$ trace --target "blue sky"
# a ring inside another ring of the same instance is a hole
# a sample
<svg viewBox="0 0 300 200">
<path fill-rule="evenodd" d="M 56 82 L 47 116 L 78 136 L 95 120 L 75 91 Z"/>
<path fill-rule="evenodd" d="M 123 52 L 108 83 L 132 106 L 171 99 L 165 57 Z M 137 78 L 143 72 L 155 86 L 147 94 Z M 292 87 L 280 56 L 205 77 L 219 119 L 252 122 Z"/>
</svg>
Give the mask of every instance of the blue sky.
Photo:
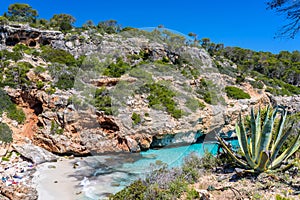
<svg viewBox="0 0 300 200">
<path fill-rule="evenodd" d="M 155 27 L 162 24 L 167 28 L 172 29 L 187 34 L 190 32 L 198 33 L 199 38 L 207 37 L 216 43 L 223 43 L 227 46 L 238 46 L 258 51 L 269 51 L 276 53 L 282 50 L 300 50 L 300 35 L 293 39 L 274 39 L 275 33 L 280 27 L 286 23 L 284 17 L 266 9 L 266 5 L 264 0 L 254 0 L 250 1 L 236 0 L 227 1 L 223 0 L 192 0 L 186 1 L 170 0 L 166 1 L 160 0 L 143 1 L 131 0 L 113 0 L 109 1 L 95 0 L 25 0 L 21 1 L 5 0 L 0 2 L 0 13 L 7 11 L 8 5 L 17 2 L 30 4 L 33 8 L 38 10 L 40 18 L 50 19 L 54 14 L 65 13 L 71 14 L 77 19 L 76 26 L 80 26 L 86 21 L 90 19 L 97 23 L 104 20 L 111 19 L 117 20 L 123 27 L 130 26 L 138 28 L 147 27 Z"/>
</svg>

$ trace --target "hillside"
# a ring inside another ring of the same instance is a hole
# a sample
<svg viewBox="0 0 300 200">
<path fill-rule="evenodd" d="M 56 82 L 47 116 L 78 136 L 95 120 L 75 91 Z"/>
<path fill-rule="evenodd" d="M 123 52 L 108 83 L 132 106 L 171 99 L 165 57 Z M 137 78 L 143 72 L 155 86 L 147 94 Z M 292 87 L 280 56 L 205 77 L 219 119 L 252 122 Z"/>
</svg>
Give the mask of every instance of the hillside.
<svg viewBox="0 0 300 200">
<path fill-rule="evenodd" d="M 3 103 L 3 120 L 10 128 L 15 142 L 21 142 L 27 136 L 33 143 L 55 153 L 85 155 L 92 153 L 127 151 L 133 152 L 176 143 L 193 143 L 203 134 L 220 132 L 228 136 L 232 131 L 239 111 L 247 113 L 250 106 L 263 106 L 269 103 L 289 106 L 291 112 L 299 112 L 299 75 L 296 60 L 300 59 L 298 54 L 285 52 L 278 55 L 229 47 L 212 50 L 213 42 L 200 46 L 165 29 L 155 29 L 150 32 L 134 29 L 127 30 L 114 34 L 101 33 L 94 29 L 77 29 L 69 33 L 36 29 L 20 25 L 16 26 L 1 26 L 1 78 L 2 89 L 10 98 L 14 109 L 5 107 L 9 101 Z M 281 54 L 285 54 L 285 61 L 294 67 L 275 68 L 284 61 Z M 277 73 L 281 73 L 282 80 L 274 78 Z M 270 66 L 270 60 L 274 60 L 274 66 Z M 283 94 L 291 96 L 280 96 L 276 94 Z M 259 72 L 259 67 L 266 70 Z M 274 72 L 269 74 L 272 67 Z"/>
</svg>

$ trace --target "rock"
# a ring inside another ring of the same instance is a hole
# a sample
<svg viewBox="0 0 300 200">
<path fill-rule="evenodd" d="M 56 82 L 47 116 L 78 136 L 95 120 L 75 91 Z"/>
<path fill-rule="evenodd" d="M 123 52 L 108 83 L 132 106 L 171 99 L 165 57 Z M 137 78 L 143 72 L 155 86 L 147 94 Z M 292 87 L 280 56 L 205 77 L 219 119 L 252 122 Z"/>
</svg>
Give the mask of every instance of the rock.
<svg viewBox="0 0 300 200">
<path fill-rule="evenodd" d="M 57 161 L 58 157 L 55 155 L 51 153 L 40 147 L 36 146 L 32 144 L 24 144 L 22 145 L 13 145 L 13 148 L 24 157 L 30 160 L 34 163 L 36 164 L 40 164 L 46 162 L 50 162 Z"/>
<path fill-rule="evenodd" d="M 200 197 L 199 199 L 204 200 L 208 200 L 213 199 L 211 194 L 206 190 L 201 189 L 197 189 L 195 190 L 199 193 Z"/>
<path fill-rule="evenodd" d="M 131 153 L 132 152 L 137 152 L 141 151 L 140 147 L 136 141 L 136 140 L 133 139 L 128 136 L 125 137 L 125 138 L 127 141 L 127 145 Z"/>
<path fill-rule="evenodd" d="M 6 199 L 15 200 L 37 200 L 38 198 L 38 194 L 35 188 L 26 185 L 22 185 L 7 187 L 1 183 L 0 186 L 1 195 L 3 195 Z"/>
</svg>

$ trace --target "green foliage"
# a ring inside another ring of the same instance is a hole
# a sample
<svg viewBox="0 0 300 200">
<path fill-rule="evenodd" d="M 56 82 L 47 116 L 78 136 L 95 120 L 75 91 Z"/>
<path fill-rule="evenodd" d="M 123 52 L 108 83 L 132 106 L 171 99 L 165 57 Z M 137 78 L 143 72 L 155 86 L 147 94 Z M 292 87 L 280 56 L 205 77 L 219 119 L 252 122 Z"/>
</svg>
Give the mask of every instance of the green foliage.
<svg viewBox="0 0 300 200">
<path fill-rule="evenodd" d="M 193 187 L 192 189 L 188 189 L 186 195 L 187 193 L 186 200 L 191 200 L 200 199 L 200 195 L 199 192 L 197 192 Z"/>
<path fill-rule="evenodd" d="M 188 98 L 186 102 L 185 101 L 185 106 L 191 110 L 191 111 L 196 112 L 199 108 L 201 109 L 205 108 L 205 104 L 204 104 L 198 100 L 194 98 Z"/>
<path fill-rule="evenodd" d="M 38 56 L 39 54 L 39 53 L 36 49 L 32 48 L 31 48 L 23 44 L 17 44 L 13 47 L 13 51 L 16 52 L 25 53 L 29 55 L 31 55 Z"/>
<path fill-rule="evenodd" d="M 232 86 L 226 86 L 225 89 L 226 93 L 229 98 L 236 99 L 249 99 L 251 98 L 249 94 L 244 92 L 242 89 Z"/>
<path fill-rule="evenodd" d="M 129 64 L 125 63 L 121 58 L 118 58 L 116 63 L 113 63 L 109 64 L 109 65 L 104 71 L 104 75 L 111 77 L 120 77 L 127 72 L 131 68 Z"/>
<path fill-rule="evenodd" d="M 5 49 L 5 50 L 0 51 L 0 59 L 3 61 L 11 60 L 15 62 L 18 62 L 16 61 L 21 60 L 23 56 L 22 55 L 19 51 L 15 51 L 11 52 Z"/>
<path fill-rule="evenodd" d="M 111 200 L 145 200 L 144 195 L 144 194 L 147 189 L 147 188 L 141 180 L 136 180 L 138 181 L 134 181 L 131 185 L 127 186 L 127 187 L 109 198 Z"/>
<path fill-rule="evenodd" d="M 279 95 L 287 95 L 300 94 L 299 84 L 300 64 L 300 52 L 298 51 L 289 52 L 285 51 L 282 51 L 278 54 L 273 54 L 269 52 L 256 52 L 248 49 L 244 49 L 237 47 L 226 47 L 214 55 L 225 57 L 233 62 L 238 65 L 238 71 L 245 75 L 250 75 L 256 79 L 257 81 L 261 81 L 265 84 L 270 87 L 269 91 L 274 94 Z"/>
<path fill-rule="evenodd" d="M 47 70 L 45 68 L 41 66 L 38 66 L 34 68 L 34 72 L 37 74 L 39 74 L 44 72 Z"/>
<path fill-rule="evenodd" d="M 68 53 L 68 52 L 61 49 L 53 49 L 52 47 L 48 46 L 43 46 L 42 48 L 41 57 L 45 59 L 47 61 L 53 63 L 57 63 L 64 64 L 68 66 L 72 66 L 76 65 L 76 60 L 72 54 Z"/>
<path fill-rule="evenodd" d="M 0 25 L 7 25 L 9 22 L 7 18 L 3 16 L 0 16 Z"/>
<path fill-rule="evenodd" d="M 51 122 L 51 126 L 50 130 L 51 134 L 59 134 L 59 135 L 63 134 L 64 131 L 62 127 L 60 127 L 60 125 L 56 122 L 53 120 Z"/>
<path fill-rule="evenodd" d="M 133 125 L 136 125 L 140 123 L 141 122 L 141 118 L 140 114 L 138 114 L 134 112 L 133 113 L 131 117 L 132 121 L 133 121 Z"/>
<path fill-rule="evenodd" d="M 239 119 L 236 125 L 236 132 L 241 149 L 243 154 L 244 160 L 239 159 L 235 154 L 220 137 L 217 137 L 221 145 L 228 155 L 232 157 L 236 162 L 240 166 L 246 169 L 249 169 L 255 172 L 260 172 L 269 171 L 277 169 L 282 171 L 294 163 L 290 162 L 287 166 L 283 166 L 283 163 L 287 162 L 290 157 L 299 149 L 300 145 L 300 134 L 298 134 L 291 144 L 284 152 L 280 154 L 280 150 L 291 133 L 293 129 L 293 123 L 286 131 L 284 127 L 287 115 L 287 111 L 283 108 L 278 107 L 271 113 L 268 106 L 263 125 L 261 121 L 262 116 L 260 110 L 258 112 L 256 117 L 252 107 L 251 111 L 250 128 L 247 132 L 240 114 Z M 278 127 L 276 127 L 276 117 L 279 112 L 280 114 L 280 119 L 278 122 Z M 250 135 L 251 139 L 249 141 L 247 136 Z"/>
<path fill-rule="evenodd" d="M 73 27 L 74 22 L 75 24 L 76 19 L 72 16 L 68 14 L 55 14 L 50 20 L 50 25 L 51 27 L 55 27 L 59 29 L 61 31 L 70 31 Z"/>
<path fill-rule="evenodd" d="M 12 108 L 8 110 L 7 115 L 10 119 L 16 120 L 18 123 L 22 123 L 24 122 L 26 118 L 25 114 L 22 109 L 16 108 Z"/>
<path fill-rule="evenodd" d="M 100 32 L 102 33 L 106 33 L 111 34 L 118 33 L 120 30 L 120 24 L 119 26 L 116 20 L 105 20 L 107 21 L 102 21 L 98 23 L 97 27 Z"/>
<path fill-rule="evenodd" d="M 170 115 L 176 119 L 178 119 L 182 116 L 183 112 L 182 110 L 176 108 L 176 104 L 173 98 L 176 96 L 176 93 L 170 89 L 166 86 L 158 83 L 154 83 L 150 84 L 146 84 L 139 89 L 141 90 L 137 92 L 140 93 L 150 93 L 150 95 L 146 98 L 149 102 L 149 106 L 155 109 L 166 109 L 166 110 Z"/>
<path fill-rule="evenodd" d="M 216 86 L 212 81 L 202 78 L 198 87 L 196 91 L 199 96 L 199 98 L 203 99 L 206 103 L 213 105 L 216 105 L 220 99 L 220 98 L 217 94 L 217 90 Z"/>
<path fill-rule="evenodd" d="M 12 136 L 12 132 L 8 125 L 4 123 L 0 123 L 0 140 L 7 143 L 11 143 L 13 140 Z"/>
<path fill-rule="evenodd" d="M 3 112 L 6 112 L 8 117 L 12 119 L 17 121 L 18 123 L 22 123 L 25 121 L 26 117 L 22 109 L 17 108 L 15 104 L 11 101 L 9 97 L 6 93 L 6 92 L 1 89 L 0 90 L 0 114 L 1 116 Z"/>
<path fill-rule="evenodd" d="M 101 87 L 103 88 L 97 88 L 95 94 L 95 98 L 91 101 L 93 101 L 92 103 L 96 108 L 97 110 L 102 111 L 107 115 L 111 115 L 113 112 L 112 105 L 111 101 L 112 101 L 108 91 L 105 87 Z"/>
<path fill-rule="evenodd" d="M 282 195 L 277 194 L 276 193 L 275 199 L 278 200 L 294 200 L 292 199 L 285 197 L 280 196 Z"/>
<path fill-rule="evenodd" d="M 208 153 L 202 159 L 194 153 L 186 157 L 182 168 L 173 168 L 169 169 L 166 165 L 161 165 L 157 166 L 158 168 L 148 175 L 147 175 L 145 180 L 140 180 L 136 181 L 132 184 L 116 194 L 111 196 L 110 199 L 141 199 L 145 200 L 162 199 L 160 200 L 169 199 L 177 199 L 181 197 L 185 192 L 188 199 L 195 199 L 199 198 L 199 194 L 193 189 L 189 189 L 187 185 L 197 182 L 200 177 L 201 177 L 200 170 L 204 166 L 210 167 L 212 166 L 216 166 L 217 159 Z M 207 164 L 207 162 L 215 164 Z"/>
<path fill-rule="evenodd" d="M 36 85 L 39 90 L 43 88 L 45 86 L 44 82 L 43 82 L 39 80 L 39 81 L 36 82 Z"/>
<path fill-rule="evenodd" d="M 18 3 L 13 4 L 9 5 L 7 14 L 5 14 L 7 18 L 11 21 L 24 22 L 28 22 L 30 23 L 35 22 L 36 18 L 37 18 L 38 14 L 37 10 L 33 9 L 30 5 L 26 4 Z"/>
<path fill-rule="evenodd" d="M 18 62 L 18 63 L 6 68 L 3 72 L 5 74 L 5 78 L 3 79 L 2 80 L 0 84 L 2 86 L 10 86 L 16 88 L 27 88 L 31 83 L 28 78 L 27 75 L 27 74 L 32 67 L 33 69 L 33 67 L 30 63 L 26 62 Z"/>
</svg>

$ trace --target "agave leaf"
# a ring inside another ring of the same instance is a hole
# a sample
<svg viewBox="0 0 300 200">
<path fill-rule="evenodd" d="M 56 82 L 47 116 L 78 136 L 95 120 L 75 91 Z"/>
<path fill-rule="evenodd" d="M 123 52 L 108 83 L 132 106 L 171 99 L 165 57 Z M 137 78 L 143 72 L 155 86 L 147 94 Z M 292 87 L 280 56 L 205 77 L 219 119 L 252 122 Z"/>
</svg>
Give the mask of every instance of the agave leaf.
<svg viewBox="0 0 300 200">
<path fill-rule="evenodd" d="M 267 151 L 262 151 L 260 154 L 258 165 L 255 167 L 255 171 L 257 171 L 262 172 L 267 170 L 267 165 L 269 161 L 269 157 L 268 153 L 265 152 Z"/>
<path fill-rule="evenodd" d="M 259 154 L 259 147 L 258 149 L 260 139 L 261 137 L 261 119 L 260 112 L 260 108 L 259 108 L 256 119 L 256 136 L 255 147 L 256 145 L 255 152 L 255 158 L 257 158 Z"/>
<path fill-rule="evenodd" d="M 284 114 L 282 115 L 281 116 L 279 124 L 279 128 L 274 137 L 274 141 L 277 141 L 275 142 L 274 143 L 274 144 L 278 143 L 276 142 L 280 140 L 284 127 L 284 125 L 286 120 L 287 114 L 287 112 L 284 108 L 283 111 Z"/>
<path fill-rule="evenodd" d="M 268 148 L 272 138 L 272 134 L 274 122 L 274 119 L 276 115 L 276 111 L 274 111 L 272 116 L 271 116 L 269 120 L 269 117 L 266 118 L 262 133 L 259 144 L 259 152 L 266 151 L 268 151 Z M 258 162 L 259 157 L 258 156 L 256 161 Z"/>
<path fill-rule="evenodd" d="M 282 146 L 286 140 L 287 138 L 291 133 L 293 129 L 293 126 L 294 122 L 289 128 L 282 136 L 283 137 L 278 138 L 276 141 L 276 142 L 273 146 L 271 150 L 272 155 L 271 156 L 271 161 L 275 159 L 276 158 L 279 151 Z"/>
<path fill-rule="evenodd" d="M 272 168 L 270 169 L 274 169 L 276 168 L 280 165 L 282 161 L 286 160 L 298 150 L 300 146 L 300 135 L 299 133 L 291 145 L 279 156 L 272 162 L 270 167 Z"/>
<path fill-rule="evenodd" d="M 223 140 L 223 139 L 218 136 L 216 136 L 217 140 L 220 142 L 221 146 L 225 149 L 229 156 L 233 158 L 241 167 L 248 168 L 248 167 L 247 163 L 246 163 L 240 159 L 236 157 L 229 147 L 227 146 Z"/>
<path fill-rule="evenodd" d="M 251 167 L 254 167 L 255 165 L 254 161 L 252 160 L 251 155 L 249 151 L 249 148 L 248 141 L 244 125 L 242 120 L 241 113 L 239 116 L 239 120 L 238 124 L 239 130 L 240 133 L 238 137 L 240 136 L 240 138 L 239 143 L 241 140 L 240 146 L 241 144 L 240 148 L 241 147 L 245 155 L 245 157 L 248 163 Z"/>
<path fill-rule="evenodd" d="M 256 125 L 256 121 L 254 113 L 254 110 L 252 106 L 251 111 L 251 119 L 250 123 L 251 131 L 251 139 L 250 144 L 253 144 L 251 145 L 250 146 L 250 151 L 252 155 L 252 159 L 255 160 L 256 144 L 257 133 L 256 128 L 257 128 Z"/>
</svg>

